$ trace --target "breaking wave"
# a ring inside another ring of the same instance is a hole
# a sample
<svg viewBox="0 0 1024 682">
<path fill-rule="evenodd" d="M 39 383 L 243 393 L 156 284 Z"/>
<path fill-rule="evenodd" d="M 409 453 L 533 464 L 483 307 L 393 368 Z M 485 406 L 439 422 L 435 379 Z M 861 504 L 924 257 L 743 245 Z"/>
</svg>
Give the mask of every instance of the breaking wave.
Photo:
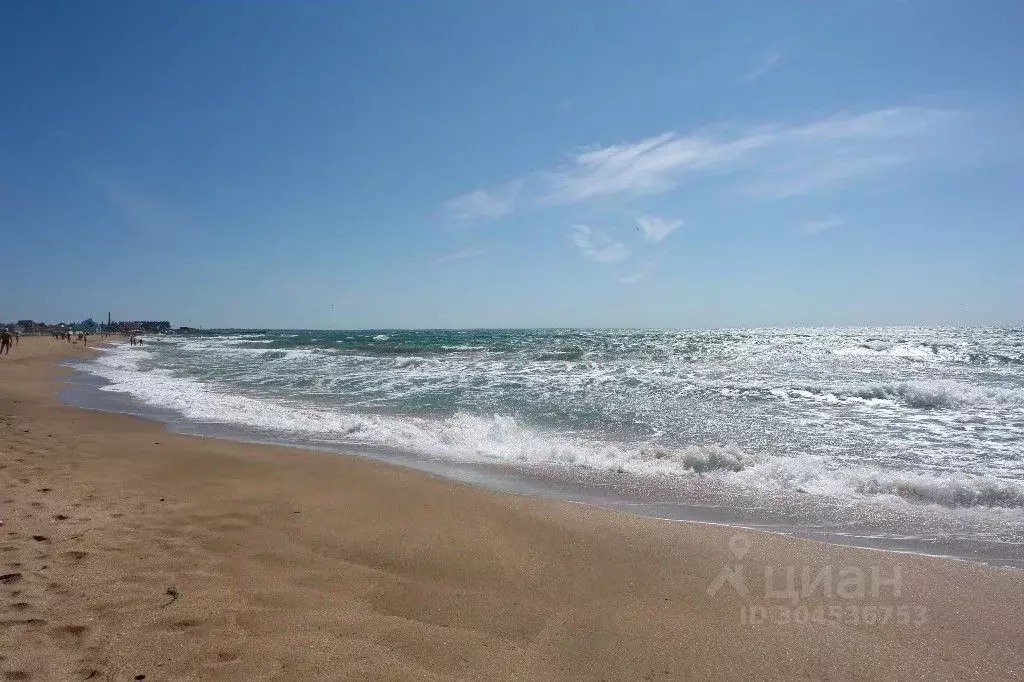
<svg viewBox="0 0 1024 682">
<path fill-rule="evenodd" d="M 1024 406 L 1024 391 L 1018 388 L 982 387 L 949 380 L 913 380 L 908 381 L 837 385 L 801 384 L 778 388 L 771 388 L 763 386 L 725 386 L 719 389 L 720 394 L 727 397 L 774 397 L 839 402 L 858 402 L 885 401 L 919 409 L 932 409 L 971 406 L 982 407 Z"/>
<path fill-rule="evenodd" d="M 522 463 L 541 466 L 570 466 L 643 476 L 712 476 L 728 484 L 764 492 L 776 492 L 913 504 L 933 504 L 948 508 L 992 507 L 1018 511 L 1024 509 L 1024 484 L 991 476 L 944 472 L 913 472 L 862 466 L 839 466 L 819 455 L 765 455 L 748 452 L 734 443 L 670 446 L 653 443 L 622 443 L 567 433 L 553 433 L 536 429 L 506 414 L 479 415 L 460 411 L 445 418 L 361 413 L 228 391 L 218 385 L 178 376 L 165 369 L 140 369 L 150 357 L 148 350 L 115 348 L 88 365 L 90 371 L 111 382 L 101 390 L 126 393 L 146 404 L 170 410 L 193 422 L 227 424 L 291 441 L 362 445 L 461 461 Z M 881 384 L 835 392 L 867 399 L 899 399 L 914 407 L 933 408 L 965 401 L 1020 405 L 1020 396 L 1015 391 L 977 388 L 968 392 L 963 385 L 942 381 Z"/>
<path fill-rule="evenodd" d="M 991 406 L 998 405 L 1024 405 L 1024 394 L 1018 389 L 1007 389 L 995 387 L 981 387 L 964 384 L 948 380 L 935 380 L 933 381 L 918 381 L 872 384 L 854 391 L 855 396 L 865 398 L 875 398 L 898 399 L 913 407 L 925 409 L 966 405 Z"/>
<path fill-rule="evenodd" d="M 1024 510 L 1024 485 L 1018 482 L 985 475 L 971 475 L 952 472 L 924 473 L 920 472 L 885 470 L 866 466 L 841 468 L 830 467 L 822 458 L 814 456 L 750 458 L 734 477 L 737 481 L 758 488 L 773 488 L 780 491 L 838 497 L 913 504 L 932 504 L 950 508 L 968 508 L 979 507 Z"/>
<path fill-rule="evenodd" d="M 868 339 L 860 344 L 835 350 L 837 355 L 858 356 L 881 356 L 903 361 L 932 362 L 972 365 L 1015 365 L 1024 364 L 1024 354 L 1007 349 L 1001 351 L 933 341 L 892 341 L 881 339 Z"/>
</svg>

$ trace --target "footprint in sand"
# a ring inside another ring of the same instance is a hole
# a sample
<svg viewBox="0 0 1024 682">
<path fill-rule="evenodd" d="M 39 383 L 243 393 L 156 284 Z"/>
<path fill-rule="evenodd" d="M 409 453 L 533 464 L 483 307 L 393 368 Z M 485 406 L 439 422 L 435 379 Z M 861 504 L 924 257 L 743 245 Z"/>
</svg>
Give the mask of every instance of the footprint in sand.
<svg viewBox="0 0 1024 682">
<path fill-rule="evenodd" d="M 184 630 L 191 629 L 200 625 L 201 625 L 201 621 L 194 619 L 184 619 L 172 623 L 169 627 L 174 630 Z"/>
<path fill-rule="evenodd" d="M 18 670 L 8 670 L 3 673 L 4 680 L 16 681 L 27 680 L 31 680 L 32 678 L 31 674 L 27 672 Z"/>
<path fill-rule="evenodd" d="M 46 620 L 39 618 L 26 618 L 24 619 L 13 619 L 0 621 L 0 627 L 12 627 L 22 625 L 34 627 L 42 626 L 47 624 Z"/>
<path fill-rule="evenodd" d="M 89 630 L 88 626 L 80 625 L 66 625 L 55 628 L 50 631 L 50 637 L 60 646 L 67 648 L 77 648 L 81 646 L 85 637 Z"/>
</svg>

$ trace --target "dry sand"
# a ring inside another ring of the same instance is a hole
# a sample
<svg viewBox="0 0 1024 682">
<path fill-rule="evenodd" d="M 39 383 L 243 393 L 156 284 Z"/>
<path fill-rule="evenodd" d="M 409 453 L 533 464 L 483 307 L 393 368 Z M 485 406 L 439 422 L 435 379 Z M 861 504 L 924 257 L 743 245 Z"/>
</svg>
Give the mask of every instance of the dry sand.
<svg viewBox="0 0 1024 682">
<path fill-rule="evenodd" d="M 742 556 L 745 598 L 727 582 L 713 597 L 707 590 L 722 569 L 738 563 L 728 544 L 738 529 L 641 518 L 569 503 L 485 491 L 366 459 L 170 434 L 158 423 L 62 406 L 53 397 L 63 370 L 53 360 L 88 351 L 46 338 L 27 338 L 0 362 L 0 603 L 0 679 L 11 680 L 326 679 L 520 679 L 839 678 L 1020 679 L 1024 674 L 1024 575 L 981 565 L 820 544 L 749 531 L 750 550 Z M 787 565 L 795 567 L 796 583 L 828 566 L 848 599 L 819 590 L 797 602 L 807 611 L 785 611 L 794 604 L 765 594 L 765 570 L 774 571 L 773 586 L 783 587 Z M 884 585 L 878 598 L 854 596 L 853 568 L 901 574 L 900 595 Z M 765 623 L 742 623 L 743 606 L 765 607 Z M 810 623 L 781 622 L 807 615 Z M 896 609 L 884 625 L 885 608 Z"/>
</svg>

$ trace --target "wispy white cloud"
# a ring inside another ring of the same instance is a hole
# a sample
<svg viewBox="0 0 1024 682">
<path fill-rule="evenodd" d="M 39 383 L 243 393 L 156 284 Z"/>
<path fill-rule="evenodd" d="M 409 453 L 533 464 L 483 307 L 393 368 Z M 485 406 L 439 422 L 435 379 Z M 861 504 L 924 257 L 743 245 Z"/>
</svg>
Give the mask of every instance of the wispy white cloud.
<svg viewBox="0 0 1024 682">
<path fill-rule="evenodd" d="M 629 275 L 618 278 L 619 283 L 624 284 L 630 284 L 634 283 L 638 281 L 644 277 L 645 273 L 641 271 L 639 271 Z"/>
<path fill-rule="evenodd" d="M 821 186 L 831 186 L 842 180 L 855 178 L 913 158 L 921 143 L 956 118 L 954 112 L 915 108 L 893 108 L 858 114 L 844 114 L 794 126 L 762 126 L 728 134 L 709 130 L 686 136 L 671 132 L 638 141 L 589 150 L 574 157 L 567 168 L 546 175 L 551 188 L 545 199 L 553 203 L 577 203 L 600 197 L 621 194 L 636 195 L 660 193 L 673 189 L 687 176 L 699 172 L 718 173 L 742 173 L 767 179 L 777 173 L 780 165 L 800 162 L 805 169 L 831 168 L 830 172 L 819 174 L 827 180 Z M 828 163 L 837 160 L 854 168 L 844 174 Z M 804 173 L 799 193 L 810 191 L 814 186 Z"/>
<path fill-rule="evenodd" d="M 604 231 L 594 230 L 588 225 L 579 224 L 571 227 L 571 236 L 574 244 L 583 256 L 594 261 L 609 263 L 620 261 L 628 257 L 632 253 L 624 244 L 609 237 Z"/>
<path fill-rule="evenodd" d="M 694 180 L 714 177 L 719 191 L 731 198 L 779 199 L 835 191 L 894 171 L 909 169 L 928 161 L 953 159 L 960 122 L 968 117 L 961 111 L 916 107 L 892 107 L 856 113 L 840 113 L 802 122 L 741 127 L 734 124 L 719 124 L 684 134 L 671 131 L 646 138 L 580 151 L 555 168 L 538 170 L 494 189 L 479 189 L 446 202 L 448 216 L 458 224 L 500 218 L 520 209 L 587 204 L 598 200 L 627 199 L 668 192 Z"/>
<path fill-rule="evenodd" d="M 772 142 L 773 133 L 754 133 L 729 140 L 718 140 L 700 134 L 684 137 L 674 133 L 668 133 L 631 143 L 626 143 L 583 152 L 575 157 L 567 169 L 546 175 L 552 188 L 545 199 L 552 203 L 576 203 L 599 197 L 625 193 L 636 195 L 659 193 L 673 188 L 682 174 L 704 169 L 720 169 L 736 163 L 751 152 Z"/>
<path fill-rule="evenodd" d="M 823 219 L 807 221 L 799 225 L 797 229 L 802 234 L 809 236 L 816 235 L 842 226 L 846 223 L 838 216 L 833 215 Z"/>
<path fill-rule="evenodd" d="M 761 78 L 766 75 L 776 67 L 783 57 L 783 53 L 780 49 L 774 48 L 763 53 L 751 67 L 743 76 L 742 80 L 745 82 L 752 82 Z"/>
<path fill-rule="evenodd" d="M 683 220 L 672 220 L 649 215 L 647 216 L 641 216 L 638 220 L 638 226 L 643 233 L 645 240 L 656 243 L 662 241 L 683 224 Z"/>
<path fill-rule="evenodd" d="M 916 137 L 933 132 L 956 121 L 963 116 L 962 112 L 940 109 L 930 109 L 915 107 L 894 107 L 856 114 L 838 114 L 795 127 L 789 133 L 793 139 L 806 139 L 826 141 L 840 141 L 901 138 Z"/>
<path fill-rule="evenodd" d="M 439 256 L 434 261 L 435 264 L 447 263 L 479 257 L 484 253 L 482 249 L 475 247 L 470 247 L 461 250 Z"/>
<path fill-rule="evenodd" d="M 808 156 L 771 167 L 755 179 L 743 184 L 738 188 L 740 194 L 754 197 L 780 199 L 816 193 L 844 185 L 866 176 L 875 175 L 910 162 L 910 157 L 905 155 L 880 153 L 874 155 L 838 154 L 821 157 Z"/>
<path fill-rule="evenodd" d="M 462 223 L 484 220 L 493 220 L 509 214 L 513 211 L 523 185 L 523 181 L 515 180 L 493 190 L 479 189 L 448 200 L 445 204 L 446 210 L 451 218 L 457 222 Z"/>
</svg>

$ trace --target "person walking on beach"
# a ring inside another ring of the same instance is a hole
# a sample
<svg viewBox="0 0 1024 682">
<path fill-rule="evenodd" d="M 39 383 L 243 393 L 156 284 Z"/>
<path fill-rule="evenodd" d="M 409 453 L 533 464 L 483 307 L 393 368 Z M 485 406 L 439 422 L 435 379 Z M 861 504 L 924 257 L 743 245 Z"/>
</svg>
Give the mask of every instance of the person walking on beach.
<svg viewBox="0 0 1024 682">
<path fill-rule="evenodd" d="M 11 332 L 5 327 L 0 334 L 0 354 L 9 354 L 13 338 Z"/>
</svg>

